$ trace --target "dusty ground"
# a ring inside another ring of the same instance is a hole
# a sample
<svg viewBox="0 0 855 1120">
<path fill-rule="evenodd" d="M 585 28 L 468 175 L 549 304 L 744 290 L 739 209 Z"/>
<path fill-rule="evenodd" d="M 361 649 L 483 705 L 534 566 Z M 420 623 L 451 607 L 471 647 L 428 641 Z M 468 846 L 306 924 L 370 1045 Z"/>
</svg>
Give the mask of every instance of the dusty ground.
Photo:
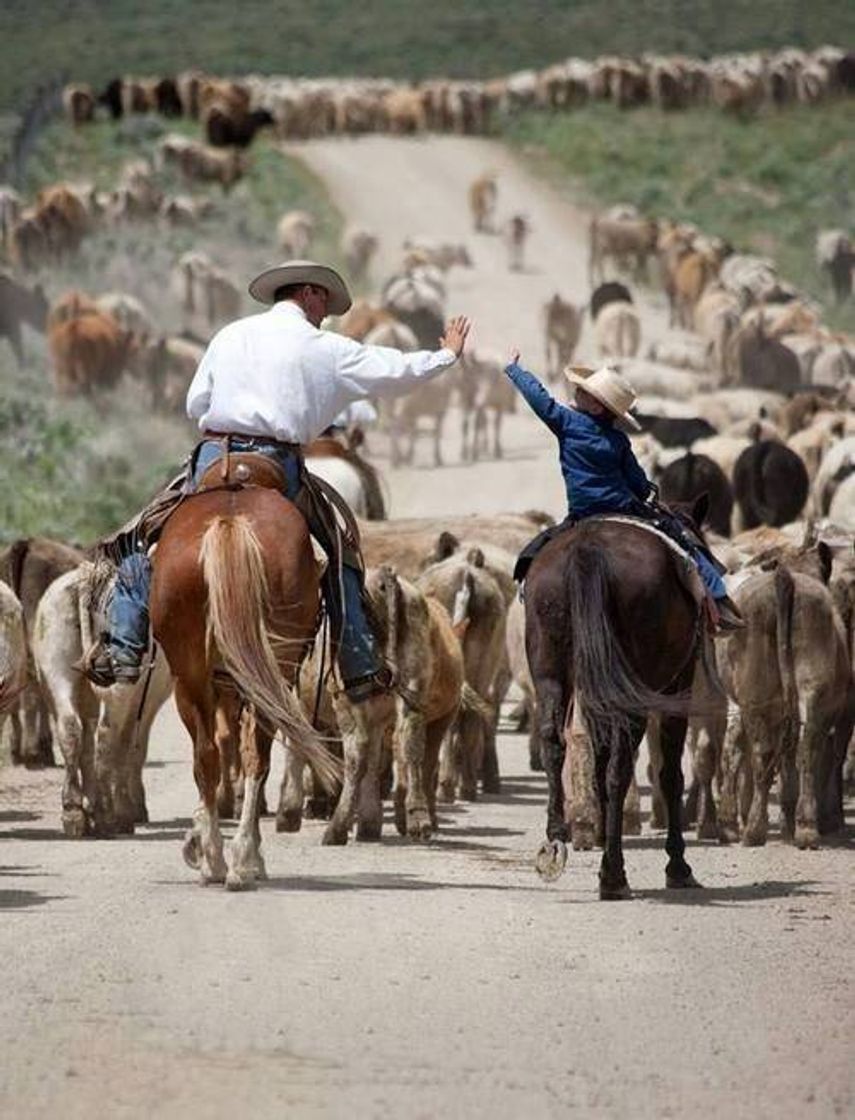
<svg viewBox="0 0 855 1120">
<path fill-rule="evenodd" d="M 444 812 L 440 837 L 424 848 L 399 840 L 388 825 L 382 843 L 320 848 L 320 826 L 310 823 L 299 836 L 277 836 L 265 822 L 264 843 L 270 881 L 251 896 L 199 888 L 180 858 L 180 842 L 195 800 L 187 738 L 170 706 L 155 725 L 147 782 L 152 823 L 127 840 L 71 843 L 59 836 L 59 775 L 0 771 L 0 950 L 4 966 L 0 1046 L 0 1115 L 12 1118 L 224 1117 L 228 1116 L 552 1118 L 574 1113 L 586 1116 L 829 1117 L 853 1112 L 852 855 L 844 846 L 801 854 L 773 839 L 764 850 L 690 845 L 689 858 L 706 891 L 676 896 L 665 891 L 662 836 L 648 832 L 626 844 L 634 901 L 616 906 L 596 901 L 597 853 L 573 854 L 563 880 L 546 887 L 534 875 L 531 858 L 542 836 L 544 782 L 528 772 L 524 739 L 506 734 L 500 739 L 504 794 Z M 464 186 L 485 165 L 500 169 L 503 211 L 526 210 L 535 228 L 530 257 L 540 271 L 510 276 L 497 238 L 476 239 L 476 270 L 452 274 L 453 307 L 475 316 L 479 345 L 503 348 L 515 341 L 540 364 L 538 306 L 554 288 L 585 298 L 583 220 L 488 143 L 449 140 L 406 143 L 373 140 L 303 148 L 306 158 L 329 179 L 335 199 L 353 216 L 401 236 L 409 232 L 467 234 Z M 561 494 L 550 441 L 522 411 L 508 429 L 509 458 L 501 464 L 401 471 L 389 479 L 398 515 L 543 506 L 560 513 Z M 661 325 L 661 309 L 651 303 L 643 312 L 650 331 Z M 446 440 L 453 464 L 456 432 Z"/>
</svg>

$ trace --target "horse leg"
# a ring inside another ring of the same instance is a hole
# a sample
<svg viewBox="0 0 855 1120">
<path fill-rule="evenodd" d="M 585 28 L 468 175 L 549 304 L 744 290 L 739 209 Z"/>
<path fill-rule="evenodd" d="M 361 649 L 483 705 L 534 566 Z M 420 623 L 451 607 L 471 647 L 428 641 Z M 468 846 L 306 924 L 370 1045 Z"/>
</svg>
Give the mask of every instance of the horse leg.
<svg viewBox="0 0 855 1120">
<path fill-rule="evenodd" d="M 462 800 L 474 802 L 477 798 L 477 783 L 483 755 L 483 721 L 479 713 L 473 712 L 462 712 L 458 721 L 458 744 L 460 771 L 459 794 Z"/>
<path fill-rule="evenodd" d="M 338 804 L 324 832 L 322 843 L 326 845 L 346 845 L 351 824 L 356 814 L 356 804 L 360 786 L 367 769 L 370 744 L 370 734 L 362 709 L 368 701 L 362 704 L 351 705 L 343 693 L 334 698 L 333 703 L 336 719 L 342 739 L 344 760 L 344 781 Z"/>
<path fill-rule="evenodd" d="M 192 827 L 187 833 L 183 847 L 183 856 L 189 867 L 200 871 L 200 883 L 225 882 L 227 871 L 216 803 L 220 766 L 219 754 L 213 734 L 213 715 L 207 718 L 204 709 L 192 699 L 178 680 L 175 689 L 175 698 L 179 713 L 193 740 L 194 762 L 194 778 L 202 801 L 194 814 Z M 214 708 L 214 699 L 212 695 L 209 699 L 209 707 Z"/>
<path fill-rule="evenodd" d="M 536 857 L 536 870 L 543 879 L 550 880 L 557 878 L 563 872 L 567 856 L 568 826 L 565 817 L 565 795 L 562 774 L 566 751 L 563 731 L 568 701 L 566 691 L 561 682 L 553 679 L 541 679 L 536 682 L 542 756 L 547 778 L 548 791 L 547 814 L 547 839 L 541 846 Z"/>
<path fill-rule="evenodd" d="M 721 774 L 719 789 L 718 824 L 718 837 L 720 843 L 729 843 L 738 841 L 740 832 L 739 819 L 739 791 L 740 773 L 744 768 L 745 754 L 744 730 L 739 709 L 734 705 L 729 705 L 728 715 L 722 747 Z"/>
<path fill-rule="evenodd" d="M 684 787 L 682 767 L 682 757 L 687 727 L 687 718 L 682 716 L 663 715 L 661 721 L 662 766 L 660 777 L 667 815 L 667 826 L 666 851 L 669 857 L 666 867 L 666 886 L 670 888 L 700 887 L 699 883 L 695 880 L 691 868 L 684 858 L 685 846 L 682 829 L 682 802 Z M 678 688 L 689 688 L 690 679 L 678 683 Z"/>
<path fill-rule="evenodd" d="M 239 725 L 240 716 L 239 705 L 230 701 L 218 705 L 215 715 L 215 738 L 220 758 L 220 776 L 217 792 L 217 809 L 220 818 L 232 819 L 235 815 L 235 792 L 233 780 L 233 772 L 236 767 L 236 751 L 235 728 Z"/>
<path fill-rule="evenodd" d="M 501 785 L 496 740 L 496 735 L 498 720 L 498 704 L 496 704 L 494 714 L 489 723 L 482 721 L 482 732 L 483 740 L 481 774 L 482 789 L 485 794 L 497 795 L 501 793 Z"/>
<path fill-rule="evenodd" d="M 244 779 L 244 797 L 238 829 L 230 845 L 231 866 L 226 877 L 226 888 L 232 890 L 254 888 L 257 879 L 266 879 L 267 875 L 260 849 L 261 837 L 259 824 L 260 812 L 260 798 L 270 767 L 271 735 L 257 725 L 254 712 L 250 707 L 242 712 L 240 724 L 240 750 Z"/>
<path fill-rule="evenodd" d="M 300 831 L 303 816 L 304 788 L 303 774 L 304 766 L 302 759 L 286 743 L 285 748 L 285 762 L 278 809 L 276 816 L 276 831 L 291 833 Z"/>
<path fill-rule="evenodd" d="M 625 872 L 622 844 L 622 828 L 625 797 L 632 778 L 634 750 L 644 733 L 644 722 L 637 721 L 630 734 L 625 731 L 614 734 L 608 752 L 603 785 L 605 796 L 604 814 L 605 838 L 604 850 L 599 875 L 599 895 L 601 900 L 619 900 L 631 898 L 631 894 Z M 604 750 L 604 745 L 599 742 L 595 748 L 598 754 Z"/>
<path fill-rule="evenodd" d="M 650 825 L 651 829 L 661 830 L 667 827 L 667 813 L 660 781 L 663 757 L 661 739 L 661 719 L 659 715 L 653 715 L 648 718 L 646 733 L 648 748 L 648 777 L 651 787 L 651 804 Z"/>
</svg>

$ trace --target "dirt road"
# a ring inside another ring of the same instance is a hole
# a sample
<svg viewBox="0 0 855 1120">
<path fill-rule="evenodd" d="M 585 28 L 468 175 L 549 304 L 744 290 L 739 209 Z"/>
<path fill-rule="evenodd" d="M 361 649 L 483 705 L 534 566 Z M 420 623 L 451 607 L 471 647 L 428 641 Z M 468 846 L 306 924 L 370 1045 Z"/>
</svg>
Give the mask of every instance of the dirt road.
<svg viewBox="0 0 855 1120">
<path fill-rule="evenodd" d="M 0 1036 L 0 1115 L 11 1118 L 264 1117 L 565 1117 L 823 1117 L 853 1114 L 852 852 L 842 847 L 801 854 L 773 839 L 763 850 L 690 844 L 689 859 L 707 890 L 675 895 L 665 891 L 663 837 L 648 831 L 626 845 L 634 901 L 613 906 L 596 901 L 598 853 L 574 854 L 561 881 L 544 887 L 534 875 L 532 855 L 542 836 L 544 783 L 528 772 L 526 746 L 519 736 L 500 737 L 504 794 L 442 813 L 440 837 L 423 848 L 400 840 L 387 823 L 382 843 L 320 848 L 320 826 L 311 823 L 298 836 L 277 836 L 265 821 L 264 844 L 270 882 L 249 896 L 199 886 L 181 860 L 180 845 L 195 799 L 187 740 L 170 705 L 156 724 L 147 781 L 152 822 L 131 839 L 71 843 L 59 837 L 59 775 L 0 770 L 0 958 L 4 963 Z M 504 207 L 525 209 L 535 228 L 531 258 L 543 272 L 509 276 L 496 239 L 477 240 L 475 271 L 452 274 L 453 304 L 475 315 L 480 343 L 537 352 L 537 306 L 565 265 L 574 280 L 561 290 L 582 298 L 583 221 L 490 144 L 449 140 L 406 143 L 372 140 L 313 146 L 304 156 L 329 180 L 334 196 L 355 218 L 401 232 L 467 233 L 462 187 L 485 165 L 500 169 Z M 508 437 L 514 455 L 502 464 L 400 471 L 390 479 L 398 514 L 561 505 L 550 441 L 520 412 Z"/>
</svg>

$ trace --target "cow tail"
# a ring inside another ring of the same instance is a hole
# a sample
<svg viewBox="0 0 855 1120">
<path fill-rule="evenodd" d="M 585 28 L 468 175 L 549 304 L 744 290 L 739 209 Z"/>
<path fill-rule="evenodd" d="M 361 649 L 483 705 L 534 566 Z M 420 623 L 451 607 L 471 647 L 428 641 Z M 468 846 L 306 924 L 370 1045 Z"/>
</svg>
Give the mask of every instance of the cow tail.
<svg viewBox="0 0 855 1120">
<path fill-rule="evenodd" d="M 208 595 L 207 626 L 209 647 L 214 645 L 239 694 L 255 707 L 258 718 L 280 731 L 292 750 L 311 766 L 326 789 L 333 791 L 341 785 L 341 766 L 309 722 L 294 691 L 283 679 L 274 650 L 275 637 L 268 628 L 268 589 L 260 544 L 248 519 L 240 516 L 217 516 L 206 528 L 200 547 L 200 560 Z"/>
<path fill-rule="evenodd" d="M 796 685 L 792 632 L 795 586 L 792 574 L 780 564 L 775 571 L 774 581 L 776 609 L 776 647 L 779 676 L 781 681 L 784 707 L 784 729 L 781 746 L 782 753 L 791 752 L 795 747 L 799 720 L 797 683 Z"/>
</svg>

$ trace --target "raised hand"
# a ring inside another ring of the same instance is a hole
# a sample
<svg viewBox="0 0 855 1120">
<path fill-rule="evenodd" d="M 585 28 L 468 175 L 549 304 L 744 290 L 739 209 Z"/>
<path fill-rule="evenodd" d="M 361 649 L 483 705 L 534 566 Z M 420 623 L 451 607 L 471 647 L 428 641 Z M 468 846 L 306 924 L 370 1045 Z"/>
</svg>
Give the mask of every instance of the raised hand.
<svg viewBox="0 0 855 1120">
<path fill-rule="evenodd" d="M 520 356 L 520 352 L 518 348 L 514 347 L 510 350 L 509 360 L 509 364 L 514 365 L 519 363 Z"/>
<path fill-rule="evenodd" d="M 449 349 L 459 358 L 463 352 L 471 326 L 470 320 L 464 316 L 458 316 L 451 319 L 445 329 L 445 333 L 440 340 L 440 346 Z"/>
</svg>

